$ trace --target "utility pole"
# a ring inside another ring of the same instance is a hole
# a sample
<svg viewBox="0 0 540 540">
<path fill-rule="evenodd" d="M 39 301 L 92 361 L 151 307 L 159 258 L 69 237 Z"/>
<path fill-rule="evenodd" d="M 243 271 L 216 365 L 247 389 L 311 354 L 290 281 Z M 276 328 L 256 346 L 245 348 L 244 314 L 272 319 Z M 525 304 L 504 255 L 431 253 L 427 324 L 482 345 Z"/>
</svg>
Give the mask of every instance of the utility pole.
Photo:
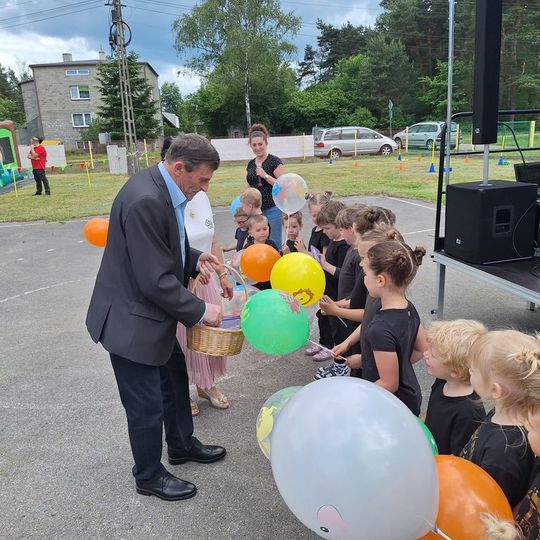
<svg viewBox="0 0 540 540">
<path fill-rule="evenodd" d="M 126 47 L 131 42 L 131 30 L 127 24 L 122 20 L 122 7 L 121 0 L 109 0 L 108 5 L 112 5 L 111 15 L 112 23 L 110 28 L 109 39 L 110 46 L 116 54 L 119 73 L 119 86 L 121 101 L 123 123 L 124 139 L 127 155 L 128 172 L 130 176 L 139 171 L 139 155 L 137 147 L 137 141 L 131 90 Z M 129 38 L 126 43 L 124 31 L 126 27 L 129 32 Z"/>
</svg>

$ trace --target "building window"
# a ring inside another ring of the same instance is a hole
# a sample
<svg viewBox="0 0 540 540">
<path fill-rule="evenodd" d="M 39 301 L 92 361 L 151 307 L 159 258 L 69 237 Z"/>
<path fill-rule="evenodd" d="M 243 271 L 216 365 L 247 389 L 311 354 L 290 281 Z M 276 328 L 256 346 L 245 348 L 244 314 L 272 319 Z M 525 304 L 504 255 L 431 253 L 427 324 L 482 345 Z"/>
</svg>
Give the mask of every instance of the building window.
<svg viewBox="0 0 540 540">
<path fill-rule="evenodd" d="M 73 127 L 89 127 L 91 123 L 91 113 L 72 113 L 72 123 Z"/>
<path fill-rule="evenodd" d="M 69 69 L 65 70 L 65 75 L 68 76 L 88 76 L 89 74 L 89 70 L 87 69 Z"/>
<path fill-rule="evenodd" d="M 90 99 L 89 86 L 78 85 L 76 86 L 70 86 L 70 95 L 72 100 L 86 100 Z"/>
</svg>

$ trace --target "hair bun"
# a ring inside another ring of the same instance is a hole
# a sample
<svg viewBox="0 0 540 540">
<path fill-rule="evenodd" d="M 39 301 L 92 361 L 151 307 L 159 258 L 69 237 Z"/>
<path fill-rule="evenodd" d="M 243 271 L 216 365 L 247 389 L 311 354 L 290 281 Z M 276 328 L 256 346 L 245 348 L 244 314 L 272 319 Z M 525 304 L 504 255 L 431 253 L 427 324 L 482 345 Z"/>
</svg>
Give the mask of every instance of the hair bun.
<svg viewBox="0 0 540 540">
<path fill-rule="evenodd" d="M 529 367 L 529 371 L 525 376 L 525 379 L 540 369 L 540 351 L 535 351 L 527 349 L 523 349 L 521 352 L 516 353 L 514 357 L 516 361 L 524 363 Z"/>
<path fill-rule="evenodd" d="M 416 246 L 414 250 L 413 249 L 413 253 L 415 260 L 417 266 L 421 266 L 423 258 L 426 254 L 426 250 L 424 247 L 420 246 Z"/>
<path fill-rule="evenodd" d="M 263 133 L 268 137 L 269 136 L 269 132 L 265 125 L 263 124 L 254 124 L 248 129 L 248 134 L 252 135 L 251 134 L 256 131 L 259 131 Z"/>
</svg>

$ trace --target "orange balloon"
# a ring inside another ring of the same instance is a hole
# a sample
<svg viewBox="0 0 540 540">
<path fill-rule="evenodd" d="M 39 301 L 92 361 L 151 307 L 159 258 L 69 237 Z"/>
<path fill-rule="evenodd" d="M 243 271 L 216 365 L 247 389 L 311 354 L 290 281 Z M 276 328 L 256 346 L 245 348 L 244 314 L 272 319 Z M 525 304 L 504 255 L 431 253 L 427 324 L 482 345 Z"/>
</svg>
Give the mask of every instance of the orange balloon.
<svg viewBox="0 0 540 540">
<path fill-rule="evenodd" d="M 89 243 L 95 246 L 100 247 L 105 247 L 107 241 L 107 237 L 109 224 L 109 220 L 104 218 L 97 217 L 91 219 L 85 224 L 83 232 L 86 239 Z"/>
<path fill-rule="evenodd" d="M 499 518 L 513 522 L 513 517 L 510 505 L 503 491 L 492 477 L 480 467 L 469 461 L 459 457 L 448 455 L 435 455 L 439 486 L 439 510 L 436 525 L 447 536 L 453 540 L 483 540 L 487 539 L 482 517 L 483 513 L 493 514 Z M 431 532 L 423 536 L 420 540 L 441 540 L 441 536 Z"/>
<path fill-rule="evenodd" d="M 243 254 L 240 261 L 240 266 L 243 273 L 249 278 L 257 282 L 269 281 L 272 269 L 275 263 L 280 259 L 280 255 L 275 249 L 268 245 L 264 244 L 253 244 L 246 249 Z"/>
</svg>

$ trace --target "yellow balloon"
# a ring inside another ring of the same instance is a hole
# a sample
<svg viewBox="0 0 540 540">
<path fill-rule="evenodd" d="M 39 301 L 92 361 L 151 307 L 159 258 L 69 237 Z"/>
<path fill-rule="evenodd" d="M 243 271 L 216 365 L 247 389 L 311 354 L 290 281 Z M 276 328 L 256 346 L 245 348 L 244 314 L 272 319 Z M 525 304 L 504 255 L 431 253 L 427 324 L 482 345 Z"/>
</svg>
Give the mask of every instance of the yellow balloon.
<svg viewBox="0 0 540 540">
<path fill-rule="evenodd" d="M 275 263 L 272 269 L 271 276 L 271 285 L 273 289 L 277 289 L 285 291 L 292 295 L 302 306 L 306 307 L 314 304 L 322 297 L 325 287 L 325 277 L 323 269 L 317 261 L 312 257 L 304 253 L 294 252 L 284 256 Z"/>
</svg>

